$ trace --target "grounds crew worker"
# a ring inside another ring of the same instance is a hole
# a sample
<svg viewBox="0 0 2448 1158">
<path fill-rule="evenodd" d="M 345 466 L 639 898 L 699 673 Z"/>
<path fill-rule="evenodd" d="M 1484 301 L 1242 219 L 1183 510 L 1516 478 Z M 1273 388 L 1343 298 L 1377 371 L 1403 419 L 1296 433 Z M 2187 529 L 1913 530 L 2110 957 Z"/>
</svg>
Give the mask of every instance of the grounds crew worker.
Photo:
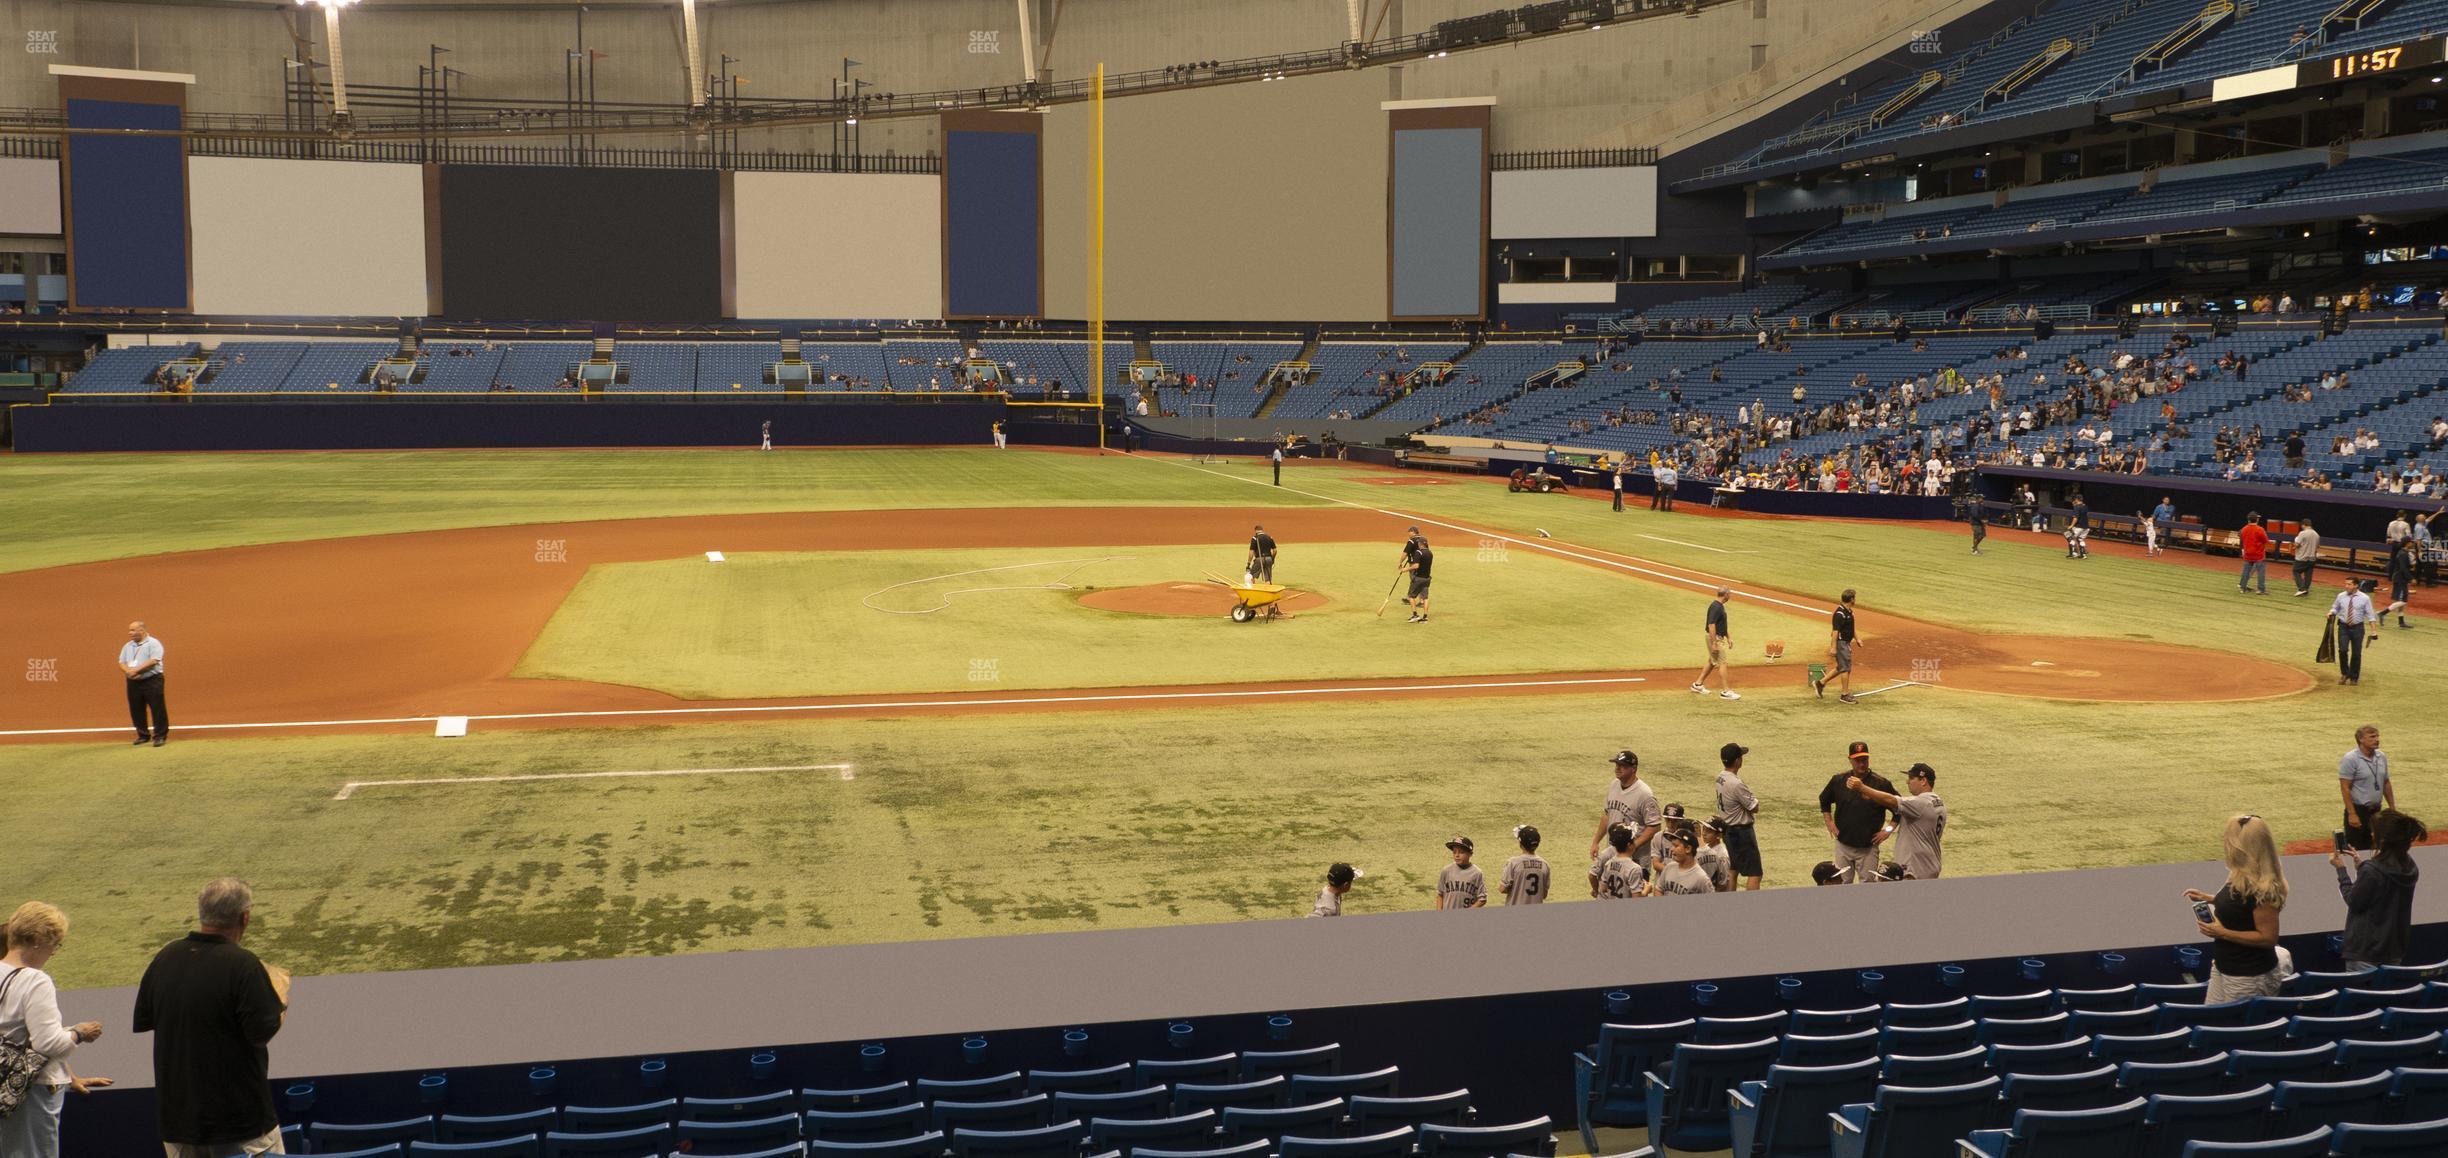
<svg viewBox="0 0 2448 1158">
<path fill-rule="evenodd" d="M 1248 545 L 1249 560 L 1245 570 L 1251 577 L 1260 582 L 1272 582 L 1272 569 L 1277 552 L 1277 543 L 1262 525 L 1255 525 Z"/>
<path fill-rule="evenodd" d="M 1403 569 L 1411 574 L 1405 602 L 1415 609 L 1407 622 L 1424 622 L 1428 619 L 1427 611 L 1433 555 L 1428 543 L 1415 526 L 1410 529 L 1410 537 L 1405 546 Z"/>
</svg>

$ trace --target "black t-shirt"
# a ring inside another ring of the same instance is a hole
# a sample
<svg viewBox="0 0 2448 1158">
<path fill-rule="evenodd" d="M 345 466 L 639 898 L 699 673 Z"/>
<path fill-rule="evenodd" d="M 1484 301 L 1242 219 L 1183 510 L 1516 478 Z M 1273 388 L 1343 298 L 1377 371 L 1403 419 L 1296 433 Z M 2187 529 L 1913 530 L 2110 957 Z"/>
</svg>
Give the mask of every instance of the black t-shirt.
<svg viewBox="0 0 2448 1158">
<path fill-rule="evenodd" d="M 1263 532 L 1253 534 L 1249 544 L 1249 549 L 1252 554 L 1262 556 L 1271 556 L 1277 553 L 1277 546 L 1271 535 Z"/>
<path fill-rule="evenodd" d="M 1856 639 L 1854 611 L 1849 607 L 1839 605 L 1833 612 L 1831 617 L 1832 629 L 1840 640 L 1849 643 Z"/>
<path fill-rule="evenodd" d="M 280 1030 L 283 1007 L 259 958 L 220 936 L 198 932 L 165 946 L 142 975 L 131 1026 L 135 1033 L 153 1033 L 153 1059 L 160 1132 L 163 1141 L 218 1146 L 257 1138 L 278 1126 L 268 1082 L 268 1041 Z"/>
<path fill-rule="evenodd" d="M 2072 525 L 2076 527 L 2086 529 L 2090 528 L 2089 509 L 2085 503 L 2078 501 L 2072 506 Z"/>
<path fill-rule="evenodd" d="M 2297 458 L 2303 457 L 2305 446 L 2305 441 L 2299 433 L 2290 435 L 2286 442 L 2286 452 L 2288 457 Z"/>
<path fill-rule="evenodd" d="M 2212 962 L 2219 972 L 2230 977 L 2246 977 L 2266 974 L 2277 967 L 2278 958 L 2274 947 L 2252 947 L 2222 939 L 2211 942 Z M 2229 887 L 2223 885 L 2212 901 L 2215 923 L 2231 931 L 2248 932 L 2255 930 L 2253 915 L 2256 905 L 2252 899 L 2234 894 Z"/>
<path fill-rule="evenodd" d="M 1710 633 L 1721 638 L 1729 636 L 1727 614 L 1724 602 L 1712 600 L 1706 613 L 1705 626 Z"/>
<path fill-rule="evenodd" d="M 1407 550 L 1414 564 L 1413 573 L 1418 579 L 1430 579 L 1434 552 L 1423 542 L 1414 544 Z"/>
<path fill-rule="evenodd" d="M 1853 848 L 1873 847 L 1873 838 L 1885 825 L 1889 812 L 1886 807 L 1865 799 L 1846 787 L 1846 780 L 1853 774 L 1848 771 L 1832 776 L 1819 799 L 1823 813 L 1833 811 L 1839 842 Z M 1895 789 L 1891 782 L 1874 771 L 1865 771 L 1859 775 L 1864 785 L 1893 795 Z"/>
</svg>

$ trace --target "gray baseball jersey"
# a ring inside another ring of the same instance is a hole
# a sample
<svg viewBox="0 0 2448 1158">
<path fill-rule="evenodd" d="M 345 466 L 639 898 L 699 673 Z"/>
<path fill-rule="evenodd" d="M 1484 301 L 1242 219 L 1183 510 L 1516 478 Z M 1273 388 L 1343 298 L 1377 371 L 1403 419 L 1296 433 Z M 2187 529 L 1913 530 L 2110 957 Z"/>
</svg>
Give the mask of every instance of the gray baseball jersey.
<svg viewBox="0 0 2448 1158">
<path fill-rule="evenodd" d="M 1447 910 L 1468 909 L 1485 901 L 1486 893 L 1483 871 L 1475 865 L 1468 866 L 1449 864 L 1440 872 L 1438 886 L 1439 908 Z"/>
<path fill-rule="evenodd" d="M 1733 877 L 1729 853 L 1722 845 L 1714 846 L 1703 844 L 1696 850 L 1695 863 L 1709 873 L 1714 891 L 1732 891 Z"/>
<path fill-rule="evenodd" d="M 1660 863 L 1655 872 L 1656 887 L 1662 895 L 1692 895 L 1713 893 L 1715 889 L 1708 871 L 1697 862 L 1687 868 L 1668 860 Z"/>
<path fill-rule="evenodd" d="M 1722 824 L 1731 825 L 1751 824 L 1755 822 L 1759 801 L 1736 772 L 1728 770 L 1720 772 L 1716 780 L 1718 806 L 1717 817 Z"/>
<path fill-rule="evenodd" d="M 1531 853 L 1523 853 L 1509 859 L 1500 877 L 1500 890 L 1504 893 L 1506 905 L 1537 904 L 1545 902 L 1552 883 L 1552 868 L 1544 858 Z"/>
<path fill-rule="evenodd" d="M 1632 829 L 1636 838 L 1643 829 L 1658 825 L 1662 817 L 1662 810 L 1656 796 L 1645 780 L 1636 780 L 1628 788 L 1619 782 L 1610 788 L 1606 798 L 1605 811 L 1611 825 L 1619 823 Z M 1635 859 L 1646 865 L 1652 860 L 1650 844 L 1636 844 L 1632 850 Z"/>
<path fill-rule="evenodd" d="M 1896 830 L 1894 840 L 1894 856 L 1916 880 L 1938 879 L 1942 865 L 1942 838 L 1947 819 L 1945 803 L 1934 791 L 1917 795 L 1899 796 L 1896 808 Z"/>
<path fill-rule="evenodd" d="M 1597 871 L 1598 897 L 1602 899 L 1629 899 L 1639 896 L 1646 874 L 1638 863 L 1628 856 L 1609 856 Z"/>
<path fill-rule="evenodd" d="M 1308 916 L 1313 917 L 1340 917 L 1340 897 L 1331 886 L 1323 887 Z"/>
</svg>

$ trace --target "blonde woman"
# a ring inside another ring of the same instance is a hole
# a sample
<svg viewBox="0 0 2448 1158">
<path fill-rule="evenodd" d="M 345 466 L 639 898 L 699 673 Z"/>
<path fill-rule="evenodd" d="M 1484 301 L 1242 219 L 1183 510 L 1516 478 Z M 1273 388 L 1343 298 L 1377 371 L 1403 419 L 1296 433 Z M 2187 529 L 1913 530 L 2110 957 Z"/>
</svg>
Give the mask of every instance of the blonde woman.
<svg viewBox="0 0 2448 1158">
<path fill-rule="evenodd" d="M 2288 888 L 2281 870 L 2277 845 L 2267 824 L 2256 815 L 2240 815 L 2227 822 L 2224 832 L 2224 858 L 2228 871 L 2226 882 L 2215 895 L 2187 889 L 2184 896 L 2198 905 L 2206 902 L 2211 918 L 2196 922 L 2201 933 L 2215 942 L 2211 947 L 2212 966 L 2204 1002 L 2217 1003 L 2278 993 L 2282 978 L 2279 969 L 2280 912 L 2286 903 Z"/>
<path fill-rule="evenodd" d="M 66 1088 L 82 1093 L 112 1083 L 106 1078 L 78 1078 L 65 1063 L 78 1045 L 99 1039 L 102 1025 L 92 1020 L 72 1026 L 63 1026 L 54 983 L 43 967 L 63 945 L 69 924 L 63 911 L 44 902 L 28 902 L 17 909 L 5 926 L 6 955 L 0 958 L 0 1039 L 23 1043 L 49 1059 L 18 1111 L 0 1120 L 0 1158 L 59 1158 L 59 1117 Z"/>
</svg>

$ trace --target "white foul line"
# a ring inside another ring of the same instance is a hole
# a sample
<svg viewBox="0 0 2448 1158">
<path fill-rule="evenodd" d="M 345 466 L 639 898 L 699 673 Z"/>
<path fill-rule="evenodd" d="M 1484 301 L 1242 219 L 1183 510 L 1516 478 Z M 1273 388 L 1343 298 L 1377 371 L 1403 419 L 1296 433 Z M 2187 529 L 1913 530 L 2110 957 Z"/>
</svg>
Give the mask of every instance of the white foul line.
<svg viewBox="0 0 2448 1158">
<path fill-rule="evenodd" d="M 1641 533 L 1639 537 L 1659 542 L 1673 544 L 1701 550 L 1724 554 L 1749 553 L 1732 551 L 1726 549 L 1672 538 Z"/>
<path fill-rule="evenodd" d="M 332 800 L 348 800 L 360 787 L 403 786 L 562 780 L 596 778 L 623 778 L 835 770 L 845 782 L 854 778 L 853 766 L 848 764 L 810 764 L 812 765 L 596 772 L 549 774 L 531 774 L 450 778 L 403 779 L 345 783 L 333 796 Z"/>
<path fill-rule="evenodd" d="M 469 715 L 470 721 L 505 721 L 809 712 L 855 712 L 867 710 L 1016 706 L 1034 705 L 1398 693 L 1633 684 L 1648 682 L 1645 677 L 1625 676 L 1398 685 L 1359 685 L 1168 692 L 1101 693 L 1025 697 L 717 706 L 653 709 L 590 710 Z M 179 725 L 182 731 L 309 728 L 433 723 L 439 716 Z M 0 737 L 105 734 L 125 731 L 124 726 L 0 731 Z"/>
</svg>

